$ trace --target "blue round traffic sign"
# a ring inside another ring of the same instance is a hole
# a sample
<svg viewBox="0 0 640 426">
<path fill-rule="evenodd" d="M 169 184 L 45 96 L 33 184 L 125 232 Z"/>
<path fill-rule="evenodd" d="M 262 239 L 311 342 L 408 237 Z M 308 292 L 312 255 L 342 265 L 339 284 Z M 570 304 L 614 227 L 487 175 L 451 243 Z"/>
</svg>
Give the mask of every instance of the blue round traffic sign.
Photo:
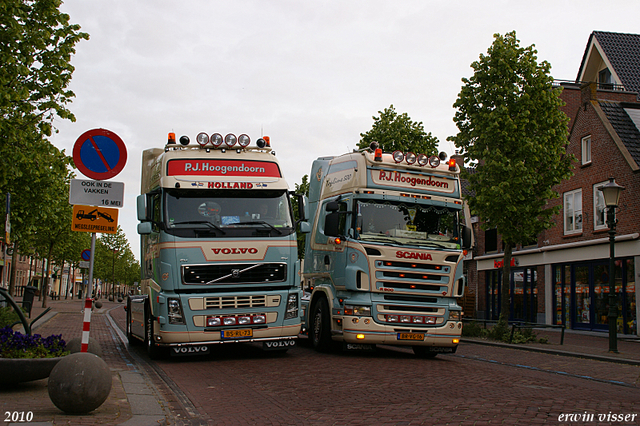
<svg viewBox="0 0 640 426">
<path fill-rule="evenodd" d="M 77 140 L 73 149 L 73 159 L 79 171 L 89 178 L 97 180 L 103 180 L 111 178 L 115 176 L 124 168 L 127 158 L 126 146 L 120 137 L 111 131 L 104 129 L 93 129 L 82 134 Z"/>
<path fill-rule="evenodd" d="M 89 261 L 91 256 L 91 251 L 88 249 L 86 249 L 81 252 L 81 256 L 82 260 L 87 261 Z"/>
</svg>

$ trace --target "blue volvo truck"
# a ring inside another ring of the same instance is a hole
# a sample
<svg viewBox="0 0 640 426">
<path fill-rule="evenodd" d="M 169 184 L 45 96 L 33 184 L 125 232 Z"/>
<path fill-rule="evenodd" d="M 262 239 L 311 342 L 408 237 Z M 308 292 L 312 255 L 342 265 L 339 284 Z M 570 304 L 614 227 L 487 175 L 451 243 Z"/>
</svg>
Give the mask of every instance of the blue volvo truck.
<svg viewBox="0 0 640 426">
<path fill-rule="evenodd" d="M 150 356 L 203 354 L 210 352 L 211 345 L 229 343 L 260 342 L 265 350 L 286 350 L 294 345 L 301 328 L 300 307 L 301 299 L 296 231 L 288 187 L 267 137 L 259 138 L 252 147 L 249 135 L 197 134 L 195 144 L 185 135 L 176 143 L 175 134 L 170 133 L 166 147 L 144 150 L 142 159 L 141 194 L 137 199 L 138 231 L 141 237 L 141 294 L 129 295 L 127 301 L 127 333 L 130 343 L 144 342 Z"/>
</svg>

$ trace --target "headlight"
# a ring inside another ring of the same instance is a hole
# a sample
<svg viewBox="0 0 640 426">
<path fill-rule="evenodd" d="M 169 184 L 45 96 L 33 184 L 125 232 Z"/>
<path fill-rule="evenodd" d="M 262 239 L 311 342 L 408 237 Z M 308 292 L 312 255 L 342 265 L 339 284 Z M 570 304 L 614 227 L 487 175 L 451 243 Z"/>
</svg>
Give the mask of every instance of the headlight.
<svg viewBox="0 0 640 426">
<path fill-rule="evenodd" d="M 449 320 L 454 321 L 460 321 L 461 317 L 461 311 L 450 311 L 449 314 Z"/>
<path fill-rule="evenodd" d="M 345 315 L 366 316 L 371 316 L 371 307 L 369 306 L 347 305 L 345 305 L 344 311 Z"/>
<path fill-rule="evenodd" d="M 288 296 L 286 311 L 284 319 L 286 320 L 298 317 L 298 295 L 297 293 L 293 293 Z"/>
<path fill-rule="evenodd" d="M 169 324 L 185 324 L 181 305 L 180 300 L 173 298 L 169 298 L 167 301 L 168 310 L 168 314 Z"/>
</svg>

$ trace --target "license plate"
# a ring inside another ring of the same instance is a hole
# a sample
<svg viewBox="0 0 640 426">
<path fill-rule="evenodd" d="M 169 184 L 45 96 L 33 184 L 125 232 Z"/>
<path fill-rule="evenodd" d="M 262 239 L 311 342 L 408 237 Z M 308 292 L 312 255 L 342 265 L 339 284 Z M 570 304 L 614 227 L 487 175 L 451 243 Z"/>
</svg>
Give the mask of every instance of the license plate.
<svg viewBox="0 0 640 426">
<path fill-rule="evenodd" d="M 246 338 L 253 337 L 253 334 L 252 329 L 241 329 L 237 330 L 222 330 L 221 333 L 221 338 L 223 339 L 227 339 Z"/>
<path fill-rule="evenodd" d="M 397 333 L 397 339 L 400 340 L 408 340 L 419 341 L 423 341 L 425 337 L 425 333 Z"/>
</svg>

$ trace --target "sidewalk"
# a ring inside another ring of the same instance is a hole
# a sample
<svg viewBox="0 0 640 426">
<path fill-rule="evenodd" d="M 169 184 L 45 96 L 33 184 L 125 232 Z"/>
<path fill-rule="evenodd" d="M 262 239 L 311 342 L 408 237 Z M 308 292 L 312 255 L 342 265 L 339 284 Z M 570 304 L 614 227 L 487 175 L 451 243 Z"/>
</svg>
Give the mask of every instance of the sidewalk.
<svg viewBox="0 0 640 426">
<path fill-rule="evenodd" d="M 110 315 L 117 318 L 124 318 L 124 304 L 101 299 L 102 307 L 98 309 L 94 308 L 91 318 L 90 337 L 100 344 L 103 354 L 102 358 L 110 368 L 112 375 L 112 387 L 109 397 L 99 408 L 87 414 L 81 415 L 68 415 L 61 411 L 51 402 L 47 388 L 48 379 L 33 381 L 11 386 L 0 387 L 0 405 L 3 413 L 33 413 L 33 420 L 28 424 L 35 425 L 116 425 L 137 426 L 160 425 L 168 424 L 167 418 L 171 418 L 169 406 L 149 375 L 128 351 L 118 334 L 122 333 L 119 329 L 115 331 Z M 84 318 L 83 309 L 85 301 L 77 299 L 47 300 L 47 306 L 52 309 L 32 325 L 32 333 L 47 336 L 54 334 L 62 334 L 62 338 L 68 342 L 74 338 L 81 338 Z M 46 310 L 41 307 L 42 303 L 36 299 L 31 314 L 30 322 Z M 25 423 L 7 423 L 12 426 Z"/>
<path fill-rule="evenodd" d="M 563 343 L 561 346 L 561 330 L 547 328 L 533 329 L 538 338 L 546 337 L 549 343 L 508 344 L 495 342 L 479 338 L 462 337 L 462 342 L 504 347 L 560 355 L 575 357 L 640 366 L 640 337 L 618 334 L 617 347 L 618 353 L 609 353 L 609 339 L 608 332 L 596 332 L 565 330 Z"/>
</svg>

